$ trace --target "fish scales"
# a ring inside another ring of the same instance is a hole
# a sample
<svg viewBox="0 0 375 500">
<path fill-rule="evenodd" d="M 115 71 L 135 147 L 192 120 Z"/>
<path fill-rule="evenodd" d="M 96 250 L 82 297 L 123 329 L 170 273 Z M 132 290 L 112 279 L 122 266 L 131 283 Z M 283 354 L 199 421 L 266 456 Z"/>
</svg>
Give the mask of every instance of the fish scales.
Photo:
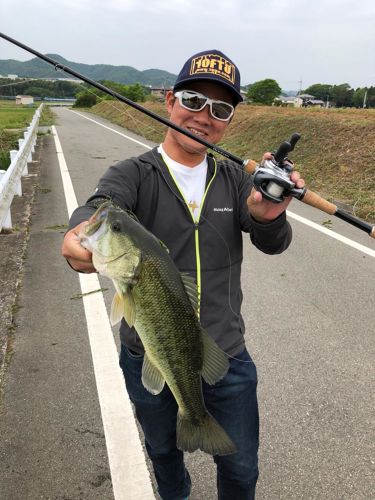
<svg viewBox="0 0 375 500">
<path fill-rule="evenodd" d="M 200 405 L 204 398 L 197 396 L 201 392 L 198 388 L 200 384 L 200 375 L 203 359 L 202 353 L 203 349 L 200 332 L 197 327 L 196 317 L 182 284 L 178 275 L 171 280 L 170 272 L 163 262 L 155 260 L 155 254 L 148 256 L 146 255 L 138 283 L 134 287 L 132 291 L 136 307 L 136 318 L 135 327 L 141 338 L 148 355 L 155 363 L 163 374 L 180 407 L 181 412 L 194 413 L 195 404 L 198 398 Z M 163 283 L 172 283 L 168 289 Z M 174 311 L 179 311 L 179 315 L 174 314 Z M 193 392 L 192 388 L 196 388 Z"/>
</svg>

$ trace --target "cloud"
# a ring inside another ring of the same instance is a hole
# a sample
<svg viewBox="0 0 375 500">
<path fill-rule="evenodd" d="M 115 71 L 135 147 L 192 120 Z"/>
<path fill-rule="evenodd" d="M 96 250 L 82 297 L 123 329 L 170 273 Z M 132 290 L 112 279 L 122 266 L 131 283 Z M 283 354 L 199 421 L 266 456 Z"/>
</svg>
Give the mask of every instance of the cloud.
<svg viewBox="0 0 375 500">
<path fill-rule="evenodd" d="M 0 17 L 6 33 L 42 52 L 57 53 L 72 61 L 91 64 L 102 63 L 133 66 L 139 69 L 158 68 L 177 73 L 185 60 L 194 53 L 206 49 L 219 48 L 239 65 L 244 84 L 270 77 L 296 87 L 302 78 L 304 86 L 315 82 L 340 83 L 347 82 L 354 86 L 375 85 L 375 39 L 374 35 L 375 17 L 375 2 L 371 0 L 272 0 L 190 0 L 109 0 L 105 3 L 98 0 L 50 0 L 47 7 L 43 0 L 0 0 Z M 26 60 L 29 56 L 0 41 L 0 58 L 13 57 Z M 14 15 L 22 11 L 22 16 Z"/>
</svg>

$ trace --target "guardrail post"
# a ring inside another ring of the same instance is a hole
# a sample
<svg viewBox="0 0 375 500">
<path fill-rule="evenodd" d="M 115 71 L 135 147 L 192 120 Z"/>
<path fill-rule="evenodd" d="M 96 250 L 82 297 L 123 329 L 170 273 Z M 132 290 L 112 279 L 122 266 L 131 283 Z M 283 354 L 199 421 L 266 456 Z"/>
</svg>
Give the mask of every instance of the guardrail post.
<svg viewBox="0 0 375 500">
<path fill-rule="evenodd" d="M 3 227 L 8 228 L 12 228 L 11 211 L 11 206 L 14 195 L 22 196 L 22 191 L 21 176 L 28 174 L 27 162 L 32 160 L 32 146 L 35 145 L 38 125 L 42 104 L 35 114 L 29 129 L 24 134 L 24 139 L 18 139 L 19 149 L 10 151 L 11 163 L 6 171 L 0 171 L 0 232 Z"/>
<path fill-rule="evenodd" d="M 9 209 L 3 221 L 2 227 L 5 228 L 9 229 L 12 228 L 12 224 L 11 215 L 10 209 Z M 0 170 L 0 188 L 1 186 L 1 180 L 4 175 L 5 175 L 6 171 L 4 170 Z"/>
<path fill-rule="evenodd" d="M 31 153 L 36 153 L 35 152 L 36 136 L 34 136 L 32 140 L 32 142 Z M 27 129 L 28 133 L 32 133 L 32 126 L 30 125 Z M 27 160 L 30 161 L 32 160 Z M 31 158 L 31 154 L 30 155 Z"/>
<path fill-rule="evenodd" d="M 23 175 L 27 175 L 28 171 L 27 170 L 27 163 L 32 161 L 32 158 L 31 149 L 30 152 L 26 161 L 25 169 L 23 173 Z M 24 133 L 24 139 L 26 142 L 29 138 L 31 134 L 29 128 Z M 25 171 L 26 169 L 26 173 Z"/>
<path fill-rule="evenodd" d="M 21 178 L 20 178 L 17 183 L 15 191 L 15 194 L 19 196 L 22 196 L 22 187 Z M 18 153 L 18 151 L 16 150 L 12 150 L 9 152 L 10 154 L 11 161 L 12 163 Z"/>
<path fill-rule="evenodd" d="M 22 148 L 22 146 L 25 141 L 25 139 L 18 139 L 19 149 L 20 151 Z M 22 175 L 27 175 L 28 173 L 27 162 L 25 162 L 25 166 L 23 172 L 22 170 Z"/>
</svg>

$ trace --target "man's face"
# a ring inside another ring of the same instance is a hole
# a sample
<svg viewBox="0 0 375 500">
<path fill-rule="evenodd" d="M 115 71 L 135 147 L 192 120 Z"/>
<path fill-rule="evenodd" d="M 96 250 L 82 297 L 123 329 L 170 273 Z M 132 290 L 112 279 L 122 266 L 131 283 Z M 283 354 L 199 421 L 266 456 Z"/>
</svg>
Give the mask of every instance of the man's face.
<svg viewBox="0 0 375 500">
<path fill-rule="evenodd" d="M 167 110 L 170 116 L 170 120 L 181 127 L 186 129 L 211 143 L 215 144 L 220 141 L 229 123 L 215 119 L 210 112 L 210 108 L 208 105 L 201 111 L 197 112 L 191 111 L 182 107 L 171 90 L 166 97 L 166 102 Z M 223 101 L 233 104 L 232 97 L 230 91 L 221 86 L 214 83 L 201 81 L 203 82 L 193 82 L 186 86 L 185 90 L 192 90 L 200 93 L 212 99 Z M 174 145 L 181 148 L 188 153 L 192 153 L 205 154 L 206 147 L 172 129 L 168 129 L 167 140 L 172 141 Z"/>
</svg>

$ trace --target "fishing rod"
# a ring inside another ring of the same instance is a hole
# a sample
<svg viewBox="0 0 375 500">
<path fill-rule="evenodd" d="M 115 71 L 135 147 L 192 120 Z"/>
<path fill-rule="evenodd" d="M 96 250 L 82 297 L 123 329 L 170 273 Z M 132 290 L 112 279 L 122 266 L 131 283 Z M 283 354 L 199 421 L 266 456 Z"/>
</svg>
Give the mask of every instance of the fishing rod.
<svg viewBox="0 0 375 500">
<path fill-rule="evenodd" d="M 66 66 L 58 62 L 28 46 L 0 32 L 0 37 L 21 48 L 33 54 L 39 58 L 54 66 L 56 71 L 60 69 L 65 72 L 116 98 L 128 105 L 167 126 L 187 136 L 219 154 L 243 166 L 244 164 L 244 160 L 221 148 L 208 142 L 187 130 L 182 128 L 165 118 L 153 112 L 96 81 L 89 78 Z"/>
<path fill-rule="evenodd" d="M 56 61 L 28 46 L 0 32 L 0 37 L 54 66 L 56 70 L 61 70 L 116 98 L 122 102 L 165 125 L 203 145 L 209 149 L 238 164 L 248 173 L 252 175 L 254 186 L 267 199 L 275 203 L 279 203 L 289 196 L 293 196 L 301 201 L 326 213 L 333 215 L 366 232 L 375 239 L 375 226 L 368 223 L 339 208 L 334 204 L 328 201 L 306 188 L 298 189 L 290 179 L 293 168 L 290 164 L 286 164 L 287 154 L 293 150 L 296 143 L 300 139 L 300 134 L 294 134 L 289 141 L 284 141 L 273 155 L 271 160 L 266 160 L 262 165 L 258 165 L 254 160 L 245 160 L 209 142 L 146 108 L 105 86 Z"/>
</svg>

